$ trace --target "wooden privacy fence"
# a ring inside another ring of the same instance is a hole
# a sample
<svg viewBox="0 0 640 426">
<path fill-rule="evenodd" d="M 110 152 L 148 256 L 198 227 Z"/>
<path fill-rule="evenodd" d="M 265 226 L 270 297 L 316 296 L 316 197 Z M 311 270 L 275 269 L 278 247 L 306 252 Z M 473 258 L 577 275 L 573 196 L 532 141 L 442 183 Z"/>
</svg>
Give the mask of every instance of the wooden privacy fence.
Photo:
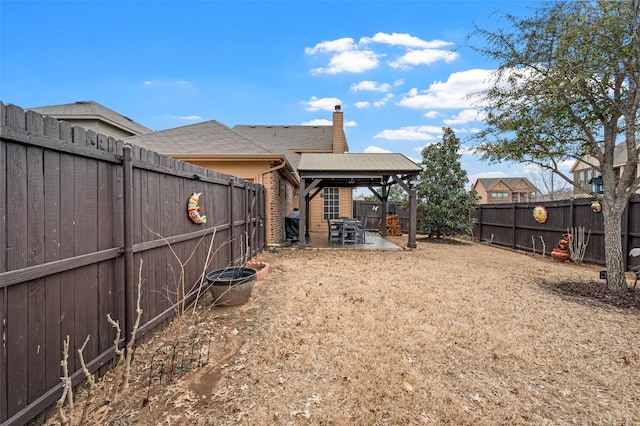
<svg viewBox="0 0 640 426">
<path fill-rule="evenodd" d="M 353 200 L 353 217 L 362 218 L 365 220 L 365 226 L 367 231 L 379 231 L 379 222 L 381 218 L 381 201 L 373 201 Z M 409 218 L 409 212 L 401 208 L 401 203 L 397 202 L 388 202 L 387 207 L 387 214 L 394 214 L 398 215 L 402 222 L 402 230 L 404 233 L 408 233 Z"/>
<path fill-rule="evenodd" d="M 135 289 L 142 258 L 142 318 L 138 336 L 142 337 L 174 315 L 179 296 L 180 271 L 184 266 L 184 281 L 188 287 L 199 284 L 210 246 L 214 255 L 208 271 L 240 263 L 243 255 L 250 258 L 265 247 L 265 190 L 262 186 L 186 163 L 135 147 L 126 146 L 121 141 L 0 102 L 0 320 L 2 343 L 0 358 L 0 423 L 7 425 L 25 424 L 38 416 L 61 396 L 62 342 L 68 334 L 70 341 L 69 367 L 75 385 L 84 379 L 76 350 L 91 336 L 83 355 L 91 372 L 103 371 L 114 356 L 115 331 L 107 322 L 107 314 L 118 320 L 128 336 L 135 318 Z M 200 199 L 201 213 L 207 216 L 206 224 L 195 224 L 187 217 L 187 200 L 194 191 L 204 193 Z"/>
<path fill-rule="evenodd" d="M 473 229 L 473 237 L 483 241 L 489 241 L 495 244 L 525 251 L 533 251 L 534 243 L 537 252 L 542 253 L 542 239 L 546 246 L 546 254 L 550 254 L 568 228 L 585 227 L 585 234 L 591 232 L 584 259 L 586 263 L 605 264 L 604 233 L 603 214 L 594 212 L 591 207 L 592 199 L 571 199 L 567 200 L 534 203 L 482 204 L 474 212 L 476 222 Z M 634 195 L 629 202 L 623 214 L 621 234 L 626 267 L 640 265 L 640 258 L 628 256 L 631 248 L 640 247 L 640 196 Z M 544 206 L 547 212 L 547 220 L 543 223 L 539 223 L 534 219 L 533 210 L 535 206 Z"/>
</svg>

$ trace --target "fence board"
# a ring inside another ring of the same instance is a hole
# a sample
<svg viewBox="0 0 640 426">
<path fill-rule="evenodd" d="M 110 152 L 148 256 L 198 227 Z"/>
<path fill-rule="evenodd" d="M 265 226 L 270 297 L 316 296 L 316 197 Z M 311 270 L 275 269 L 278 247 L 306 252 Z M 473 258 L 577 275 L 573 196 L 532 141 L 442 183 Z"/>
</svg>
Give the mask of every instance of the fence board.
<svg viewBox="0 0 640 426">
<path fill-rule="evenodd" d="M 117 184 L 115 170 L 115 166 L 100 162 L 98 166 L 98 197 L 97 202 L 98 222 L 97 247 L 99 251 L 117 247 L 116 235 L 117 201 Z M 114 280 L 115 260 L 111 259 L 98 264 L 98 341 L 98 352 L 103 352 L 113 345 L 113 341 L 116 333 L 107 321 L 107 314 L 111 313 L 116 302 L 115 293 L 117 285 Z"/>
<path fill-rule="evenodd" d="M 8 418 L 7 395 L 7 386 L 3 384 L 8 383 L 7 376 L 7 358 L 6 335 L 3 335 L 2 340 L 2 345 L 0 355 L 0 422 L 4 422 Z M 7 301 L 8 303 L 7 294 L 8 288 L 2 288 L 0 291 L 0 320 L 3 324 L 7 324 Z"/>
<path fill-rule="evenodd" d="M 146 315 L 140 330 L 146 334 L 163 323 L 173 314 L 181 263 L 185 264 L 185 285 L 198 286 L 215 226 L 214 259 L 208 270 L 228 265 L 239 256 L 240 243 L 248 234 L 253 255 L 264 248 L 264 187 L 135 148 L 132 189 L 123 186 L 122 142 L 13 106 L 6 106 L 0 102 L 0 198 L 7 201 L 0 205 L 0 319 L 5 326 L 5 339 L 0 364 L 0 421 L 9 425 L 26 424 L 60 396 L 60 361 L 62 357 L 62 342 L 68 334 L 70 341 L 69 368 L 76 384 L 83 379 L 76 351 L 87 336 L 92 336 L 84 354 L 91 371 L 101 370 L 113 356 L 111 346 L 116 332 L 105 322 L 108 312 L 124 326 L 125 320 L 124 204 L 125 190 L 134 193 L 135 269 L 140 258 L 145 258 L 145 287 L 143 293 Z M 186 201 L 193 191 L 203 192 L 203 213 L 208 215 L 207 225 L 195 225 L 187 218 Z M 172 255 L 169 247 L 151 229 L 169 240 L 179 259 Z M 203 177 L 199 180 L 193 179 L 194 173 Z"/>
<path fill-rule="evenodd" d="M 27 357 L 28 319 L 27 314 L 28 284 L 24 283 L 13 287 L 6 293 L 9 301 L 7 311 L 6 335 L 7 365 L 22 365 L 21 369 L 8 368 L 7 375 L 7 387 L 10 391 L 7 407 L 9 412 L 15 412 L 25 407 L 28 399 L 28 386 L 25 374 L 27 367 L 25 361 Z M 8 226 L 7 231 L 7 263 L 8 271 L 28 266 L 26 240 L 23 232 L 27 227 L 27 165 L 26 147 L 10 143 L 7 147 L 7 205 L 12 207 L 7 211 Z"/>
<path fill-rule="evenodd" d="M 60 260 L 60 187 L 60 154 L 50 150 L 45 150 L 44 155 L 44 206 L 43 211 L 48 212 L 45 216 L 44 232 L 46 236 L 45 241 L 45 262 L 50 262 Z M 60 319 L 60 273 L 45 277 L 45 294 L 46 301 L 45 316 L 48 320 L 45 324 L 45 353 L 62 360 L 60 328 L 58 324 Z M 47 363 L 45 377 L 46 390 L 59 383 L 60 369 L 53 365 Z M 59 128 L 50 120 L 45 120 L 45 134 L 54 137 L 59 135 Z"/>
<path fill-rule="evenodd" d="M 587 236 L 590 232 L 589 242 L 585 252 L 584 262 L 596 264 L 605 264 L 604 229 L 603 214 L 592 212 L 590 199 L 573 199 L 533 204 L 528 203 L 490 204 L 480 205 L 473 214 L 476 221 L 473 231 L 474 238 L 496 244 L 533 252 L 533 239 L 536 245 L 536 252 L 540 253 L 542 249 L 542 239 L 546 246 L 546 255 L 550 253 L 569 228 L 584 227 Z M 640 260 L 628 256 L 630 248 L 640 246 L 640 196 L 634 194 L 628 203 L 627 210 L 623 216 L 622 231 L 623 250 L 627 264 L 631 266 L 640 264 Z M 544 206 L 548 214 L 545 223 L 538 223 L 533 220 L 533 208 L 538 205 Z"/>
<path fill-rule="evenodd" d="M 45 390 L 45 363 L 40 361 L 44 358 L 45 336 L 45 292 L 43 279 L 33 280 L 28 285 L 29 303 L 28 301 L 27 371 L 28 403 L 34 402 Z M 27 238 L 27 266 L 32 266 L 44 263 L 44 242 L 45 238 L 44 227 L 44 177 L 42 173 L 44 168 L 43 149 L 38 147 L 27 147 L 27 226 L 26 230 Z M 32 118 L 27 121 L 28 131 L 42 131 L 43 123 L 40 115 L 33 119 L 33 113 L 26 116 Z"/>
<path fill-rule="evenodd" d="M 7 203 L 0 201 L 0 273 L 6 271 L 6 257 L 7 237 L 6 233 L 7 219 Z M 7 383 L 6 371 L 7 365 L 7 351 L 3 335 L 0 356 L 0 384 Z M 6 421 L 8 416 L 7 399 L 7 390 L 6 386 L 0 386 L 0 422 Z M 7 288 L 2 288 L 0 291 L 0 324 L 7 324 Z M 7 166 L 7 144 L 2 143 L 0 146 L 0 176 L 4 177 L 8 177 Z M 0 180 L 0 200 L 7 200 L 7 179 Z M 0 127 L 6 127 L 6 106 L 0 101 Z"/>
</svg>

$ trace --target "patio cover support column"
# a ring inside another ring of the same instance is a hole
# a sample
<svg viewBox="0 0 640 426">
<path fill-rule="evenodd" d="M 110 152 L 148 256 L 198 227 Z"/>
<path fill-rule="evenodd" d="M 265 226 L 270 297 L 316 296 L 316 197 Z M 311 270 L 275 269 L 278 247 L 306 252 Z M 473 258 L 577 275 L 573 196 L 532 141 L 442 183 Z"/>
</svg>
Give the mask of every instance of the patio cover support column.
<svg viewBox="0 0 640 426">
<path fill-rule="evenodd" d="M 306 248 L 307 244 L 307 237 L 308 233 L 307 231 L 308 217 L 309 193 L 321 183 L 321 179 L 315 179 L 307 185 L 307 179 L 301 179 L 301 186 L 300 191 L 301 201 L 299 207 L 299 233 L 298 248 Z"/>
<path fill-rule="evenodd" d="M 402 178 L 394 175 L 392 178 L 398 184 L 408 193 L 409 197 L 409 233 L 407 247 L 410 248 L 416 248 L 417 246 L 416 240 L 417 224 L 417 191 L 415 186 L 410 181 L 416 177 L 414 176 L 408 176 L 409 184 L 405 183 Z"/>
<path fill-rule="evenodd" d="M 408 248 L 417 248 L 416 238 L 417 226 L 417 203 L 416 197 L 417 189 L 412 185 L 410 185 L 409 196 L 410 223 L 409 224 L 409 237 L 407 245 Z"/>
</svg>

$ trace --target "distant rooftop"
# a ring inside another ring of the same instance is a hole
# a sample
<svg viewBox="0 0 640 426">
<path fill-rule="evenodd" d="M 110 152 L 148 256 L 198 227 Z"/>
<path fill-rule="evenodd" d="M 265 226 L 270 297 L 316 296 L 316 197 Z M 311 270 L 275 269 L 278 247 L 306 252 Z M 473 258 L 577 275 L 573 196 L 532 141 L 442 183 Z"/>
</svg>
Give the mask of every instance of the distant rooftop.
<svg viewBox="0 0 640 426">
<path fill-rule="evenodd" d="M 153 132 L 152 130 L 134 121 L 128 117 L 122 115 L 94 101 L 78 101 L 74 103 L 49 106 L 27 108 L 43 115 L 52 116 L 59 120 L 88 120 L 99 119 L 115 127 L 125 130 L 133 135 L 144 134 Z"/>
</svg>

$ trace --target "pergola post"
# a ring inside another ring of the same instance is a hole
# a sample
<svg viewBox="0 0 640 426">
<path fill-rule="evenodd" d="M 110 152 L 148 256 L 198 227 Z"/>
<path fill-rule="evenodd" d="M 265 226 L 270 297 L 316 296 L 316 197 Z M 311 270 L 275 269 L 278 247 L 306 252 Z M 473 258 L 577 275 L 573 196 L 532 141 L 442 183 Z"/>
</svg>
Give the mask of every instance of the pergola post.
<svg viewBox="0 0 640 426">
<path fill-rule="evenodd" d="M 417 194 L 417 191 L 414 185 L 410 184 L 409 195 L 409 212 L 410 216 L 409 223 L 409 234 L 407 246 L 409 248 L 417 248 L 416 238 L 417 226 L 417 202 L 416 198 Z"/>
<path fill-rule="evenodd" d="M 301 182 L 300 195 L 301 199 L 299 205 L 299 227 L 298 248 L 306 248 L 307 223 L 308 209 L 308 192 L 306 188 L 306 180 L 301 178 Z"/>
</svg>

